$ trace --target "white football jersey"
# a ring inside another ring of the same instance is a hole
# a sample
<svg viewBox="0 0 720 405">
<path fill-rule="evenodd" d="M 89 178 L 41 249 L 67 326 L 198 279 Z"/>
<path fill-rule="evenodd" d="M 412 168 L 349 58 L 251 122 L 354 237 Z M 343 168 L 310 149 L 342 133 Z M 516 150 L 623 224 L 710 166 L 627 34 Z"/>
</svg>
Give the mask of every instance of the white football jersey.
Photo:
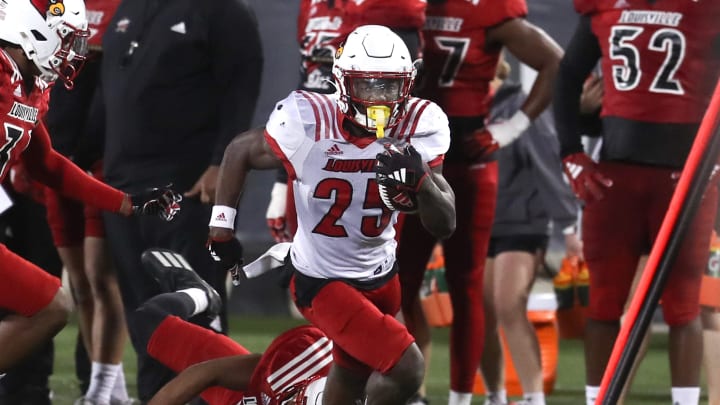
<svg viewBox="0 0 720 405">
<path fill-rule="evenodd" d="M 266 125 L 266 138 L 277 155 L 284 161 L 293 184 L 298 226 L 291 250 L 292 263 L 302 273 L 315 278 L 342 278 L 368 280 L 385 275 L 394 266 L 396 245 L 394 226 L 398 213 L 388 210 L 381 201 L 374 173 L 376 155 L 384 151 L 383 142 L 391 142 L 400 148 L 407 143 L 411 143 L 431 166 L 439 162 L 449 146 L 450 136 L 447 117 L 440 107 L 426 99 L 410 98 L 405 116 L 394 128 L 385 131 L 385 140 L 353 137 L 340 128 L 343 116 L 338 110 L 336 96 L 302 91 L 295 91 L 277 104 Z"/>
</svg>

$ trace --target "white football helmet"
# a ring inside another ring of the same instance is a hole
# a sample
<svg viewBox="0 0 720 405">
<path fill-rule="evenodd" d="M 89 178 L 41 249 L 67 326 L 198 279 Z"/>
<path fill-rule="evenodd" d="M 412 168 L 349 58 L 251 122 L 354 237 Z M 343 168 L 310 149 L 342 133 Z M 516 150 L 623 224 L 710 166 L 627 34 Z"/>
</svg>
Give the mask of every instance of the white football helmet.
<svg viewBox="0 0 720 405">
<path fill-rule="evenodd" d="M 47 81 L 53 81 L 60 77 L 64 82 L 66 86 L 72 87 L 72 81 L 79 71 L 85 59 L 83 48 L 87 49 L 87 38 L 89 34 L 83 0 L 48 0 L 49 8 L 45 10 L 40 10 L 29 0 L 0 0 L 0 40 L 19 46 L 39 70 L 42 78 Z"/>
<path fill-rule="evenodd" d="M 342 113 L 367 130 L 376 130 L 378 124 L 387 128 L 393 127 L 404 114 L 417 72 L 407 47 L 401 38 L 387 27 L 376 25 L 359 26 L 349 34 L 344 44 L 336 52 L 333 67 L 333 73 L 339 93 L 338 105 Z M 369 107 L 386 107 L 387 115 L 383 117 L 383 123 L 376 121 L 375 114 L 368 113 Z"/>
</svg>

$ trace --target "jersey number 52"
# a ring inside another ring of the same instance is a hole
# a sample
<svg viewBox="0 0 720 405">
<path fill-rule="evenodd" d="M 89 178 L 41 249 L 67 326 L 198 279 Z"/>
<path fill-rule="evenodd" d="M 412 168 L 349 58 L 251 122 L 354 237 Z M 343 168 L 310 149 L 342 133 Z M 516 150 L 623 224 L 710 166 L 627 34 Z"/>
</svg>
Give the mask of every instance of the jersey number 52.
<svg viewBox="0 0 720 405">
<path fill-rule="evenodd" d="M 686 41 L 684 34 L 679 30 L 672 28 L 661 28 L 653 33 L 647 47 L 650 51 L 666 53 L 662 66 L 658 69 L 648 91 L 659 93 L 674 94 L 680 95 L 685 93 L 681 83 L 675 76 L 685 57 Z M 640 82 L 643 72 L 641 68 L 641 55 L 637 47 L 633 42 L 645 29 L 642 27 L 623 25 L 612 26 L 610 42 L 610 58 L 622 64 L 612 65 L 612 77 L 616 89 L 620 91 L 629 91 L 635 89 Z"/>
</svg>

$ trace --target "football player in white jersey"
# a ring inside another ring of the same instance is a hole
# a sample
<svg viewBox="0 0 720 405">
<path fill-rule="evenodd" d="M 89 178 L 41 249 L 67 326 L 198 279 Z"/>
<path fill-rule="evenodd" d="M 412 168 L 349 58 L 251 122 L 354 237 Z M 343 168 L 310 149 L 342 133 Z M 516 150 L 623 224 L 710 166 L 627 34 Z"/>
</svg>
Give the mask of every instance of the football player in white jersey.
<svg viewBox="0 0 720 405">
<path fill-rule="evenodd" d="M 228 147 L 221 165 L 216 201 L 210 224 L 210 245 L 221 261 L 229 268 L 238 265 L 241 255 L 239 242 L 234 237 L 233 227 L 237 206 L 247 172 L 252 169 L 267 169 L 284 165 L 292 181 L 298 220 L 298 228 L 286 262 L 292 274 L 290 288 L 299 311 L 334 342 L 334 364 L 329 375 L 323 403 L 347 405 L 366 400 L 368 404 L 403 404 L 417 391 L 424 374 L 423 358 L 412 337 L 395 317 L 400 305 L 400 292 L 395 259 L 395 224 L 399 213 L 384 205 L 378 185 L 390 196 L 406 195 L 414 205 L 413 210 L 432 234 L 439 238 L 447 238 L 455 229 L 454 194 L 441 174 L 443 157 L 450 144 L 447 116 L 435 103 L 409 96 L 417 73 L 409 52 L 401 39 L 388 28 L 381 26 L 360 26 L 351 33 L 336 54 L 333 69 L 339 91 L 331 95 L 294 91 L 275 106 L 264 131 L 256 130 L 239 135 Z"/>
</svg>

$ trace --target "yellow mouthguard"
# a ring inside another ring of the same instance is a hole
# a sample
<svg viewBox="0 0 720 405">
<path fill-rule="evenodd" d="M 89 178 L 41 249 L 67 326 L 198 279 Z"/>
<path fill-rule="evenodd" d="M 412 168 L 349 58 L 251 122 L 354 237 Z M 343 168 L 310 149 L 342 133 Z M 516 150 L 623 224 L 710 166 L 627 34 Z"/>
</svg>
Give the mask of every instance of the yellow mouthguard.
<svg viewBox="0 0 720 405">
<path fill-rule="evenodd" d="M 390 108 L 386 106 L 372 106 L 367 108 L 367 113 L 369 118 L 374 120 L 376 125 L 376 137 L 381 140 L 384 136 L 384 129 L 387 123 L 387 119 L 390 114 Z"/>
</svg>

